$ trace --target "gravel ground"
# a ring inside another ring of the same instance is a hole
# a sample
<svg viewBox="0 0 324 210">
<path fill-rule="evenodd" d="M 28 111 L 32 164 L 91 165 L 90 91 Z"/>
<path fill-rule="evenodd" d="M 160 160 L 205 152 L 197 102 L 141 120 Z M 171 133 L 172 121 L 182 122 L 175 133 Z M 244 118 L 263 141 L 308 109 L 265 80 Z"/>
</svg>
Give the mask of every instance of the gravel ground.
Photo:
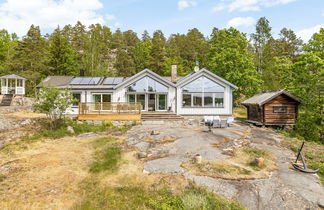
<svg viewBox="0 0 324 210">
<path fill-rule="evenodd" d="M 309 174 L 305 174 L 289 169 L 290 161 L 295 155 L 290 151 L 284 148 L 280 147 L 280 140 L 279 135 L 268 129 L 258 128 L 236 123 L 234 126 L 227 128 L 214 128 L 211 133 L 205 132 L 208 128 L 195 125 L 190 125 L 185 123 L 171 124 L 162 122 L 154 123 L 145 122 L 145 124 L 133 127 L 127 134 L 128 138 L 127 143 L 146 155 L 148 159 L 144 164 L 144 173 L 168 173 L 176 175 L 183 175 L 188 179 L 192 180 L 201 185 L 206 186 L 215 192 L 228 198 L 237 200 L 250 209 L 317 209 L 324 205 L 324 189 L 316 175 Z M 273 172 L 270 178 L 266 179 L 233 181 L 189 174 L 181 165 L 183 163 L 194 157 L 196 154 L 200 154 L 204 160 L 216 161 L 230 157 L 223 154 L 224 146 L 229 148 L 242 144 L 247 141 L 257 148 L 264 149 L 278 156 L 277 163 L 279 170 Z M 213 146 L 225 141 L 222 148 L 218 148 Z M 175 139 L 177 140 L 164 143 L 164 139 Z M 152 130 L 157 135 L 151 135 Z"/>
</svg>

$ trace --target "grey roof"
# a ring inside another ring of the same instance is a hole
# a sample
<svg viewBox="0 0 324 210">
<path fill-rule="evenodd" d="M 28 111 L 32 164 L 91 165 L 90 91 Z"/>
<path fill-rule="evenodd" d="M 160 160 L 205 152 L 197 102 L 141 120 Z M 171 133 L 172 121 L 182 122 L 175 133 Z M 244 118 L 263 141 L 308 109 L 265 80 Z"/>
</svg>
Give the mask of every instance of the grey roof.
<svg viewBox="0 0 324 210">
<path fill-rule="evenodd" d="M 53 85 L 54 86 L 62 88 L 85 89 L 104 89 L 117 88 L 135 79 L 144 74 L 150 75 L 164 82 L 164 83 L 174 87 L 185 82 L 189 79 L 195 75 L 202 73 L 206 73 L 210 75 L 227 84 L 233 88 L 237 89 L 237 87 L 229 82 L 220 77 L 205 69 L 202 69 L 197 72 L 193 72 L 183 77 L 178 76 L 176 83 L 171 82 L 171 77 L 163 77 L 148 69 L 145 69 L 140 72 L 136 74 L 131 77 L 85 77 L 63 76 L 49 76 L 38 85 L 37 87 Z"/>
<path fill-rule="evenodd" d="M 286 95 L 287 96 L 300 103 L 302 103 L 302 101 L 298 98 L 292 95 L 286 91 L 282 89 L 283 90 L 274 91 L 270 91 L 264 92 L 257 94 L 250 98 L 240 103 L 243 105 L 258 105 L 260 106 L 270 101 L 276 97 L 282 94 Z"/>
<path fill-rule="evenodd" d="M 26 78 L 13 74 L 11 74 L 9 75 L 1 76 L 0 79 L 17 79 L 28 80 Z"/>
<path fill-rule="evenodd" d="M 70 82 L 74 77 L 72 76 L 48 76 L 48 77 L 44 79 L 41 83 L 36 86 L 39 87 L 44 86 L 48 86 L 50 85 L 58 87 L 63 86 L 65 86 L 69 84 Z"/>
</svg>

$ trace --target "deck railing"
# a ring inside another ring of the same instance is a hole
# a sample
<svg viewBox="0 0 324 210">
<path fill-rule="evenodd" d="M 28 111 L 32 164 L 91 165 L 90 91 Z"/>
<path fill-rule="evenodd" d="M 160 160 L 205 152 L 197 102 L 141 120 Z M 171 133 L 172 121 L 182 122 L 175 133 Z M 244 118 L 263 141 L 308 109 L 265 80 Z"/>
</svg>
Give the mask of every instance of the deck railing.
<svg viewBox="0 0 324 210">
<path fill-rule="evenodd" d="M 79 115 L 96 114 L 141 114 L 142 107 L 141 103 L 131 102 L 80 102 L 78 106 L 79 110 Z"/>
</svg>

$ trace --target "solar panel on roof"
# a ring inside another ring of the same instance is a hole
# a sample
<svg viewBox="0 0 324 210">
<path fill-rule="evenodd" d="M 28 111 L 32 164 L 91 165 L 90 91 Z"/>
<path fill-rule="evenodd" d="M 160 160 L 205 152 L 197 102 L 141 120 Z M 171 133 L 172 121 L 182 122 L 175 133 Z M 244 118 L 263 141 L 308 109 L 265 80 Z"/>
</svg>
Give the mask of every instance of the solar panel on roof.
<svg viewBox="0 0 324 210">
<path fill-rule="evenodd" d="M 81 82 L 78 84 L 83 85 L 88 85 L 90 82 L 92 78 L 83 78 Z"/>
<path fill-rule="evenodd" d="M 99 82 L 101 78 L 99 77 L 95 77 L 91 78 L 91 79 L 89 83 L 89 85 L 97 85 Z"/>
<path fill-rule="evenodd" d="M 113 84 L 114 78 L 115 77 L 108 77 L 104 80 L 103 84 L 105 85 L 109 85 Z"/>
<path fill-rule="evenodd" d="M 72 80 L 70 83 L 72 85 L 97 85 L 99 82 L 101 78 L 99 77 L 77 77 L 73 79 Z"/>
<path fill-rule="evenodd" d="M 123 78 L 121 77 L 116 77 L 114 81 L 114 84 L 118 84 L 122 82 L 123 80 Z"/>
</svg>

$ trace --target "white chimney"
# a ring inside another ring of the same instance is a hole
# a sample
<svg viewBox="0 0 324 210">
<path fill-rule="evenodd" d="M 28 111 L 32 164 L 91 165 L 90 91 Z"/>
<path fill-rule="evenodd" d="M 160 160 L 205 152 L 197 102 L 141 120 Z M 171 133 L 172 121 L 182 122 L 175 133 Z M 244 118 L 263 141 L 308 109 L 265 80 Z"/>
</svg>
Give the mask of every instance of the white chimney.
<svg viewBox="0 0 324 210">
<path fill-rule="evenodd" d="M 176 81 L 177 83 L 177 65 L 176 64 L 172 64 L 171 67 L 171 82 L 175 83 Z"/>
</svg>

